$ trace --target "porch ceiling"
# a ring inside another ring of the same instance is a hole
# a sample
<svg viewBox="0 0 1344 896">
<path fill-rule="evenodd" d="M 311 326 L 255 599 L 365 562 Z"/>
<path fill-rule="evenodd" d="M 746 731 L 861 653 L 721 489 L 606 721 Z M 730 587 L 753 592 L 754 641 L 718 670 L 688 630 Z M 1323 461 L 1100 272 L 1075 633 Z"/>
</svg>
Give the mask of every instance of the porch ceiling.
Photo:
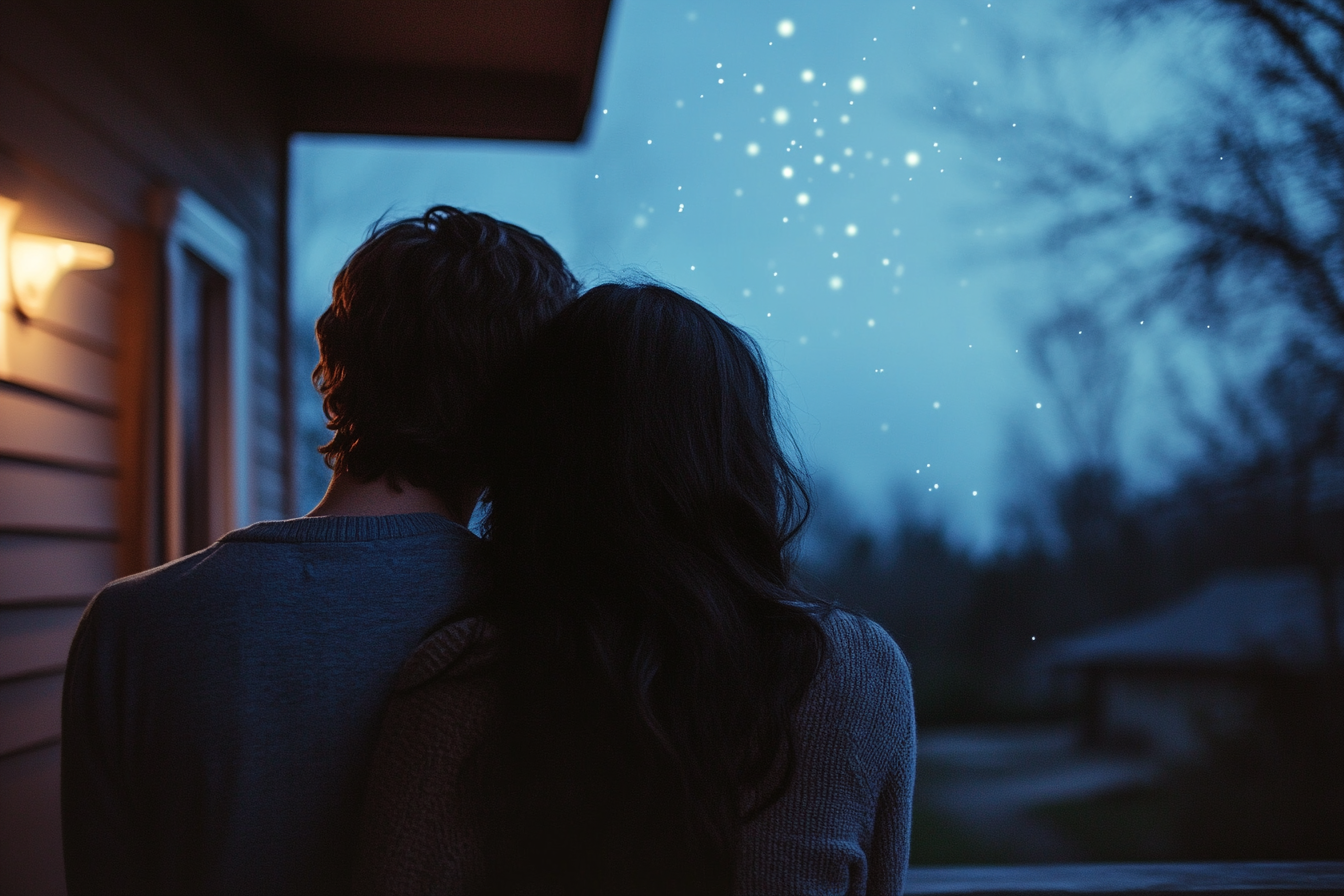
<svg viewBox="0 0 1344 896">
<path fill-rule="evenodd" d="M 591 97 L 610 0 L 237 0 L 247 16 L 272 48 L 285 89 L 282 99 L 287 126 L 293 131 L 576 141 L 581 135 Z"/>
</svg>

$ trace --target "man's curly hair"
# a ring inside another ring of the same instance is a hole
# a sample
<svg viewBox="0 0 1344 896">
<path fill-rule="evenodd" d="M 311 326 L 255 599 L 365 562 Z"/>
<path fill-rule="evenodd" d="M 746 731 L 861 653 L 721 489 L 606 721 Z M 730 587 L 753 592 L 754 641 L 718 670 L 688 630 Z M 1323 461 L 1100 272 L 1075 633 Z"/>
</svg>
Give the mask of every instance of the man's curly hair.
<svg viewBox="0 0 1344 896">
<path fill-rule="evenodd" d="M 339 271 L 333 286 L 333 301 L 315 324 L 321 359 L 312 374 L 333 436 L 320 450 L 330 468 L 368 482 L 387 474 L 395 489 L 404 481 L 453 501 L 465 488 L 484 485 L 481 433 L 489 396 L 501 374 L 517 362 L 542 324 L 578 294 L 579 284 L 547 241 L 514 225 L 448 206 L 433 206 L 422 215 L 379 225 Z"/>
</svg>

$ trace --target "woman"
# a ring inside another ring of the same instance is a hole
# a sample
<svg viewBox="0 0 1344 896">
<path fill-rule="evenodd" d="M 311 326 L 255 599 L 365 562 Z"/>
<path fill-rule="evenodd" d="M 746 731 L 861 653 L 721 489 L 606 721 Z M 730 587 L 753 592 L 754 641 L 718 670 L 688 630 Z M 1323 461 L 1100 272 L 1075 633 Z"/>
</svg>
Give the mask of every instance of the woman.
<svg viewBox="0 0 1344 896">
<path fill-rule="evenodd" d="M 906 865 L 914 752 L 913 710 L 907 666 L 894 642 L 873 623 L 809 600 L 793 583 L 788 551 L 806 516 L 805 489 L 778 440 L 763 357 L 746 335 L 696 303 L 657 285 L 604 285 L 571 303 L 546 329 L 498 406 L 487 530 L 494 578 L 473 616 L 442 628 L 408 660 L 386 719 L 371 773 L 357 887 L 378 892 L 625 893 L 851 893 L 900 891 Z"/>
</svg>

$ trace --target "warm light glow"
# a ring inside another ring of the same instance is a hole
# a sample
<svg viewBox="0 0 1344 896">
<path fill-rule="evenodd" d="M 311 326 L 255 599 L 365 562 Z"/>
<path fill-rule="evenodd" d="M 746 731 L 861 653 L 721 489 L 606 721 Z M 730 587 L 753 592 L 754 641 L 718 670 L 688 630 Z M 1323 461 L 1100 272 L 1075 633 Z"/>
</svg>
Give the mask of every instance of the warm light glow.
<svg viewBox="0 0 1344 896">
<path fill-rule="evenodd" d="M 8 328 L 12 316 L 10 312 L 10 297 L 9 254 L 7 250 L 13 225 L 18 215 L 20 204 L 0 195 L 0 376 L 8 377 L 11 373 L 9 350 Z"/>
<path fill-rule="evenodd" d="M 97 270 L 109 267 L 113 261 L 113 251 L 101 245 L 19 233 L 11 235 L 9 251 L 10 272 L 15 298 L 20 309 L 29 317 L 38 317 L 44 309 L 56 284 L 70 270 Z"/>
<path fill-rule="evenodd" d="M 13 229 L 22 206 L 19 202 L 0 195 L 0 377 L 11 375 L 9 352 L 9 327 L 17 323 L 12 311 L 17 310 L 29 318 L 40 316 L 61 277 L 70 270 L 94 270 L 110 267 L 114 257 L 111 249 L 95 244 L 15 232 Z"/>
</svg>

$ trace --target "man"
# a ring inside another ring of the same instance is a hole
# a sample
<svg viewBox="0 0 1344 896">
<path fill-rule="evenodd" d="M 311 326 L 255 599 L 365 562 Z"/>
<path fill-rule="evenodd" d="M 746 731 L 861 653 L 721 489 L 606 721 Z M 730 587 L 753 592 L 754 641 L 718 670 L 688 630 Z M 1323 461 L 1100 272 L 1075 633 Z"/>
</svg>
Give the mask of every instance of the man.
<svg viewBox="0 0 1344 896">
<path fill-rule="evenodd" d="M 578 284 L 553 249 L 537 236 L 486 216 L 436 206 L 420 217 L 382 226 L 354 253 L 335 280 L 332 304 L 316 324 L 322 359 L 313 375 L 334 437 L 322 450 L 333 473 L 327 494 L 306 518 L 251 525 L 188 557 L 108 585 L 90 604 L 71 646 L 63 706 L 62 807 L 69 892 L 326 892 L 347 891 L 366 765 L 396 673 L 414 647 L 445 620 L 463 613 L 476 585 L 479 542 L 465 527 L 486 481 L 479 433 L 493 384 L 520 356 L 541 324 L 577 293 Z"/>
</svg>

